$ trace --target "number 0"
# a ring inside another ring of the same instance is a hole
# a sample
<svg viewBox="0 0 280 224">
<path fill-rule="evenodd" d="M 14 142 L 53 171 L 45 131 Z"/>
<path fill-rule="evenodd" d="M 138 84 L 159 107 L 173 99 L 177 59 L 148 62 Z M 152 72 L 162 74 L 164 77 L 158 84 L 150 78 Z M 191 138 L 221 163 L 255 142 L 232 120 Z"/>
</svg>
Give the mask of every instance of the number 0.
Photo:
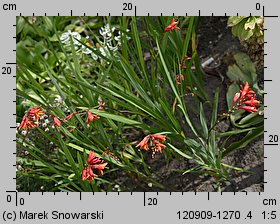
<svg viewBox="0 0 280 224">
<path fill-rule="evenodd" d="M 261 6 L 260 3 L 256 3 L 256 10 L 260 10 Z"/>
</svg>

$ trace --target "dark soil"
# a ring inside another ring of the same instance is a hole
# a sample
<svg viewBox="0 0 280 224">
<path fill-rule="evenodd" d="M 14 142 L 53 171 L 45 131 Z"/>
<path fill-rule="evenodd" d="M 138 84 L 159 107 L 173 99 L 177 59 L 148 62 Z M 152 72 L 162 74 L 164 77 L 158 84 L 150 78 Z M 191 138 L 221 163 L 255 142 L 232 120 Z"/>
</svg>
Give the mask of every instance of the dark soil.
<svg viewBox="0 0 280 224">
<path fill-rule="evenodd" d="M 211 97 L 218 86 L 220 90 L 219 112 L 227 111 L 226 100 L 226 96 L 227 82 L 226 73 L 228 65 L 233 64 L 233 55 L 240 50 L 247 53 L 240 43 L 238 39 L 232 37 L 231 29 L 227 27 L 227 17 L 202 17 L 200 25 L 197 34 L 198 51 L 202 62 L 213 56 L 214 60 L 210 67 L 203 68 L 205 73 L 204 77 L 206 84 L 206 91 Z M 141 184 L 141 181 L 133 179 L 125 174 L 120 173 L 116 181 L 121 186 L 126 186 L 128 191 L 217 191 L 214 180 L 210 176 L 194 173 L 189 173 L 183 176 L 181 172 L 195 165 L 183 158 L 171 159 L 168 164 L 162 154 L 157 156 L 153 159 L 148 159 L 148 164 L 155 173 L 155 180 L 163 185 L 164 189 L 150 185 L 149 186 Z M 232 181 L 224 184 L 221 191 L 256 191 L 258 192 L 263 191 L 264 166 L 263 155 L 263 136 L 252 142 L 246 147 L 235 152 L 224 158 L 224 162 L 231 165 L 242 168 L 249 172 L 243 173 L 232 173 Z M 222 121 L 218 127 L 221 132 L 226 131 L 230 129 L 229 121 Z M 260 83 L 263 79 L 263 71 L 258 71 Z M 243 136 L 236 136 L 232 141 L 238 139 Z"/>
</svg>

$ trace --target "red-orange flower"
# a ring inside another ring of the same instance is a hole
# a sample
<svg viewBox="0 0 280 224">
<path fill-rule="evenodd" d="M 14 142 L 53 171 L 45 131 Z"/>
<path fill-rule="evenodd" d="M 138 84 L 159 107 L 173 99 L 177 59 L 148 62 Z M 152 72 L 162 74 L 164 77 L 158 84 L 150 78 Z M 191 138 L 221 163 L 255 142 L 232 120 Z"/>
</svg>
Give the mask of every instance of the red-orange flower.
<svg viewBox="0 0 280 224">
<path fill-rule="evenodd" d="M 176 30 L 180 30 L 180 28 L 175 24 L 178 24 L 179 21 L 175 22 L 174 18 L 172 18 L 172 20 L 170 24 L 165 28 L 164 33 L 166 33 L 167 32 L 175 29 Z"/>
<path fill-rule="evenodd" d="M 89 110 L 88 108 L 87 111 L 87 118 L 86 123 L 89 124 L 91 122 L 98 120 L 100 117 L 97 115 L 92 114 Z"/>
<path fill-rule="evenodd" d="M 30 109 L 29 108 L 28 115 L 29 116 L 33 118 L 35 118 L 36 122 L 38 122 L 38 121 L 41 116 L 41 115 L 45 114 L 45 111 L 41 110 L 40 111 L 41 106 L 40 104 L 40 106 L 36 106 Z"/>
<path fill-rule="evenodd" d="M 154 139 L 164 142 L 166 140 L 166 136 L 164 135 L 157 134 L 153 134 L 152 137 Z"/>
<path fill-rule="evenodd" d="M 239 106 L 238 109 L 242 109 L 247 111 L 251 113 L 258 112 L 258 111 L 255 106 Z"/>
<path fill-rule="evenodd" d="M 186 54 L 184 57 L 180 62 L 180 66 L 182 70 L 186 69 L 187 68 L 185 64 L 184 66 L 185 61 L 187 61 L 191 60 L 191 57 L 188 57 Z"/>
<path fill-rule="evenodd" d="M 24 130 L 28 129 L 33 128 L 37 126 L 34 122 L 34 121 L 29 118 L 28 115 L 29 114 L 25 114 L 23 118 L 21 123 L 20 124 L 19 129 L 26 129 Z"/>
<path fill-rule="evenodd" d="M 92 169 L 89 167 L 85 167 L 82 171 L 82 179 L 83 181 L 88 180 L 88 182 L 91 182 L 96 176 L 97 178 L 97 175 L 93 173 Z"/>
<path fill-rule="evenodd" d="M 149 148 L 147 144 L 150 138 L 150 135 L 146 135 L 148 136 L 144 137 L 144 139 L 140 142 L 139 143 L 136 147 L 140 147 L 141 149 L 148 150 Z"/>
<path fill-rule="evenodd" d="M 184 80 L 184 76 L 182 73 L 179 77 L 179 75 L 176 75 L 176 81 L 177 85 L 180 85 L 182 80 L 183 82 Z"/>
<path fill-rule="evenodd" d="M 74 112 L 64 118 L 63 121 L 65 121 L 69 120 L 76 114 L 78 114 L 78 112 Z"/>
<path fill-rule="evenodd" d="M 90 151 L 87 161 L 87 165 L 86 163 L 85 166 L 82 172 L 82 179 L 83 181 L 87 179 L 90 183 L 95 177 L 99 176 L 93 172 L 93 170 L 97 170 L 98 174 L 103 175 L 103 171 L 105 168 L 107 164 L 108 163 L 104 163 L 104 161 L 99 158 L 97 158 L 95 153 L 92 151 Z"/>
<path fill-rule="evenodd" d="M 105 105 L 105 102 L 98 102 L 99 107 L 98 110 L 103 110 Z"/>
<path fill-rule="evenodd" d="M 61 121 L 55 116 L 53 116 L 54 126 L 60 127 L 61 125 Z"/>
<path fill-rule="evenodd" d="M 32 108 L 30 108 L 26 114 L 25 114 L 19 127 L 19 129 L 28 129 L 33 128 L 39 125 L 36 123 L 38 122 L 40 117 L 46 112 L 40 109 L 41 105 L 40 106 L 36 106 Z"/>
<path fill-rule="evenodd" d="M 240 85 L 241 90 L 237 93 L 235 95 L 233 99 L 233 108 L 242 109 L 247 111 L 251 113 L 258 112 L 257 106 L 260 104 L 260 101 L 256 100 L 256 95 L 252 89 L 251 90 L 247 81 L 244 86 Z"/>
<path fill-rule="evenodd" d="M 166 148 L 167 147 L 163 144 L 161 143 L 164 142 L 166 139 L 167 138 L 163 135 L 155 134 L 151 134 L 153 135 L 148 135 L 144 137 L 144 139 L 135 147 L 141 147 L 139 148 L 143 149 L 147 151 L 150 148 L 152 151 L 152 158 L 154 158 L 154 157 L 157 152 L 162 153 L 162 149 Z"/>
<path fill-rule="evenodd" d="M 242 103 L 249 106 L 258 106 L 260 103 L 261 102 L 255 99 L 255 94 L 253 98 L 252 96 L 250 100 L 247 100 Z"/>
</svg>

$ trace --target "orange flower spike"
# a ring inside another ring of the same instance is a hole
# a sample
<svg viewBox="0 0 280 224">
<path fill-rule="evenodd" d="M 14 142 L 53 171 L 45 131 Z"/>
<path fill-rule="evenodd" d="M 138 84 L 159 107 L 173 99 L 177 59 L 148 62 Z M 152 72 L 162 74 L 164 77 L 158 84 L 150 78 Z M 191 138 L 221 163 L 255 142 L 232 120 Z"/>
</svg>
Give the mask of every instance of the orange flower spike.
<svg viewBox="0 0 280 224">
<path fill-rule="evenodd" d="M 97 175 L 93 173 L 92 169 L 89 167 L 85 167 L 82 171 L 82 179 L 83 181 L 88 180 L 89 184 L 96 176 L 97 178 Z"/>
<path fill-rule="evenodd" d="M 257 112 L 259 111 L 255 108 L 257 107 L 251 106 L 239 106 L 238 109 L 242 109 L 247 111 L 251 113 Z"/>
<path fill-rule="evenodd" d="M 40 106 L 36 106 L 32 108 L 30 108 L 26 114 L 25 114 L 19 127 L 19 129 L 28 129 L 33 128 L 39 125 L 34 122 L 38 122 L 41 115 L 45 114 L 45 111 L 41 110 L 40 111 L 41 106 L 40 104 Z"/>
<path fill-rule="evenodd" d="M 241 90 L 242 88 L 241 93 L 240 99 L 242 99 L 247 95 L 250 90 L 248 82 L 246 82 L 243 88 L 242 84 L 241 86 Z"/>
<path fill-rule="evenodd" d="M 166 146 L 159 142 L 155 141 L 156 149 L 157 151 L 162 152 L 161 148 L 162 149 L 166 148 Z"/>
<path fill-rule="evenodd" d="M 141 149 L 148 150 L 148 145 L 147 144 L 150 138 L 150 135 L 148 135 L 140 142 L 139 143 L 136 147 L 140 147 Z"/>
<path fill-rule="evenodd" d="M 246 105 L 251 106 L 258 106 L 260 103 L 260 101 L 256 100 L 255 97 L 251 97 L 251 99 L 244 102 L 242 102 Z"/>
<path fill-rule="evenodd" d="M 157 134 L 153 134 L 152 137 L 162 142 L 164 142 L 166 140 L 166 136 L 164 135 Z"/>
<path fill-rule="evenodd" d="M 93 169 L 97 169 L 99 174 L 103 175 L 103 169 L 105 169 L 105 168 L 108 163 L 99 163 L 101 164 L 91 165 L 92 170 Z"/>
<path fill-rule="evenodd" d="M 54 126 L 60 127 L 61 125 L 61 121 L 55 116 L 53 116 Z"/>
<path fill-rule="evenodd" d="M 63 121 L 66 121 L 71 119 L 74 115 L 78 114 L 78 112 L 74 112 L 64 118 Z"/>
<path fill-rule="evenodd" d="M 175 24 L 178 24 L 179 21 L 175 22 L 174 18 L 172 18 L 172 20 L 170 24 L 165 28 L 164 33 L 166 33 L 167 32 L 175 29 L 176 30 L 180 30 L 180 28 Z"/>
<path fill-rule="evenodd" d="M 33 117 L 35 117 L 36 122 L 38 122 L 38 121 L 41 116 L 41 115 L 45 114 L 45 111 L 44 111 L 39 108 L 41 108 L 41 104 L 40 106 L 36 106 L 32 108 L 30 108 L 28 112 L 28 116 Z"/>
<path fill-rule="evenodd" d="M 87 111 L 87 118 L 86 123 L 89 124 L 91 122 L 98 120 L 100 117 L 97 115 L 92 114 L 89 110 L 88 108 Z"/>
<path fill-rule="evenodd" d="M 95 153 L 94 153 L 91 149 L 87 160 L 87 164 L 92 165 L 96 164 L 97 163 L 101 162 L 102 161 L 98 158 L 97 158 Z"/>
<path fill-rule="evenodd" d="M 23 129 L 25 130 L 36 127 L 37 125 L 31 120 L 29 120 L 28 115 L 28 113 L 26 113 L 23 118 L 21 123 L 20 124 L 19 129 Z"/>
</svg>

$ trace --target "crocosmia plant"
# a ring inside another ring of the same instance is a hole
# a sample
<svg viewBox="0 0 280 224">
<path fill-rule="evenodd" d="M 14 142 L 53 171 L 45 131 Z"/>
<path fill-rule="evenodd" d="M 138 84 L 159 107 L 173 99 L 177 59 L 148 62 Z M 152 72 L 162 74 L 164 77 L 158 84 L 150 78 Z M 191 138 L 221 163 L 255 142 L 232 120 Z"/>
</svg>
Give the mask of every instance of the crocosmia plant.
<svg viewBox="0 0 280 224">
<path fill-rule="evenodd" d="M 227 21 L 221 17 L 202 18 L 198 17 L 26 17 L 19 16 L 17 20 L 17 107 L 17 129 L 16 133 L 17 149 L 16 165 L 17 171 L 17 190 L 24 191 L 236 191 L 245 189 L 243 179 L 255 175 L 253 185 L 261 183 L 263 175 L 255 171 L 254 166 L 262 167 L 264 114 L 262 70 L 256 69 L 254 63 L 245 52 L 232 52 L 233 48 L 243 50 L 237 39 L 236 41 L 227 27 Z"/>
</svg>

